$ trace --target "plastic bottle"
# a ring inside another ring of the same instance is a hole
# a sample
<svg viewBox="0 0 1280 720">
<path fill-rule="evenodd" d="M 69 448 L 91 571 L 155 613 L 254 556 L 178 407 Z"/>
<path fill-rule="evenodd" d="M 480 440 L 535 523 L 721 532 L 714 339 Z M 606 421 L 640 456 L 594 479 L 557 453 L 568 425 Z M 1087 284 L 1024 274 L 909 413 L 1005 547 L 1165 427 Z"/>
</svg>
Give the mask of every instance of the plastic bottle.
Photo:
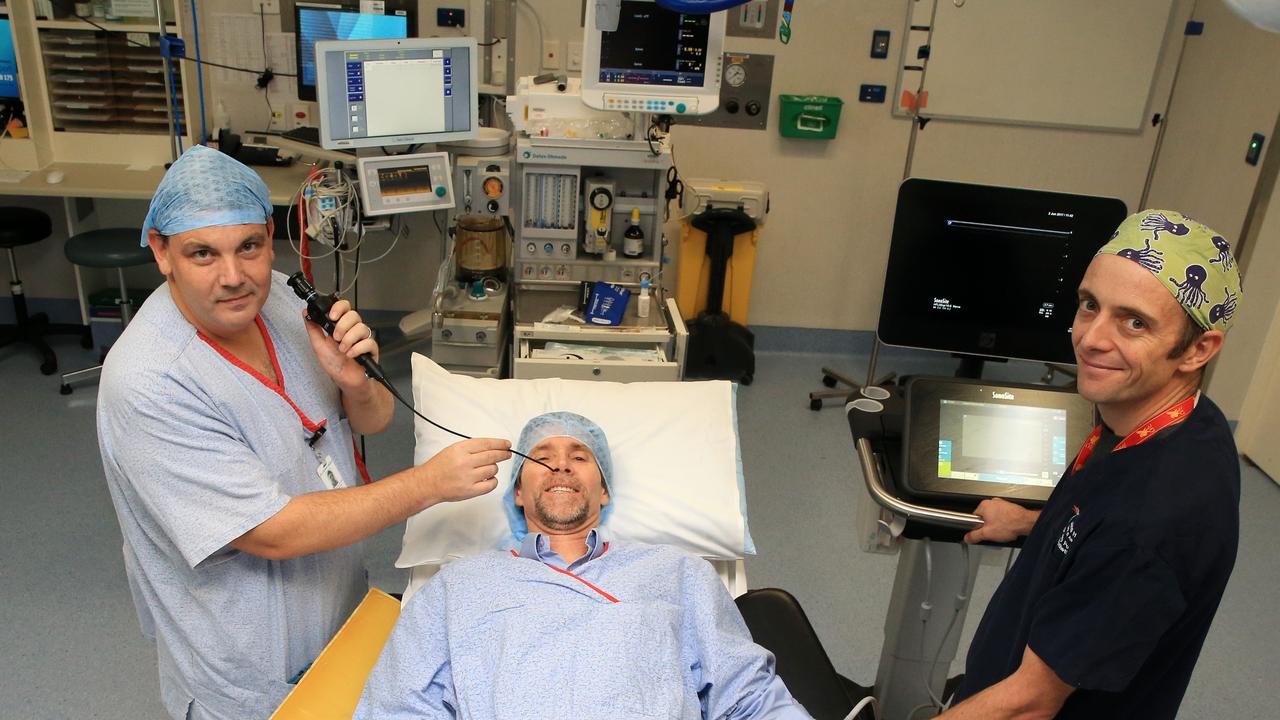
<svg viewBox="0 0 1280 720">
<path fill-rule="evenodd" d="M 649 293 L 650 284 L 648 279 L 642 279 L 639 296 L 637 298 L 636 315 L 640 318 L 648 318 L 650 311 L 650 303 L 651 299 Z"/>
<path fill-rule="evenodd" d="M 214 116 L 214 127 L 219 130 L 230 130 L 230 120 L 228 112 L 223 101 L 219 99 Z"/>
<path fill-rule="evenodd" d="M 640 209 L 638 207 L 632 209 L 630 224 L 624 233 L 623 253 L 626 257 L 633 258 L 638 258 L 643 254 L 644 246 L 644 233 L 640 225 Z"/>
<path fill-rule="evenodd" d="M 222 149 L 222 144 L 229 141 L 229 136 L 231 132 L 229 115 L 223 101 L 218 100 L 213 117 L 213 132 L 211 136 L 205 138 L 205 144 L 216 149 Z"/>
</svg>

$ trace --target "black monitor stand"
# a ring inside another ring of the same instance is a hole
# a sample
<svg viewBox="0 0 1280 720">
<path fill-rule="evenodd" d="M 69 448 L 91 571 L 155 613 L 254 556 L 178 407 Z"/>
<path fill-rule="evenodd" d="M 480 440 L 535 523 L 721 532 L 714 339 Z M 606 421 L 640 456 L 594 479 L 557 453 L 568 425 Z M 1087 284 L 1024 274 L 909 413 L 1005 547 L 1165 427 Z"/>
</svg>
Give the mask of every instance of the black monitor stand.
<svg viewBox="0 0 1280 720">
<path fill-rule="evenodd" d="M 952 353 L 951 357 L 959 359 L 960 363 L 955 373 L 955 377 L 967 379 L 981 379 L 984 368 L 986 362 L 994 362 L 1007 363 L 1007 358 Z"/>
</svg>

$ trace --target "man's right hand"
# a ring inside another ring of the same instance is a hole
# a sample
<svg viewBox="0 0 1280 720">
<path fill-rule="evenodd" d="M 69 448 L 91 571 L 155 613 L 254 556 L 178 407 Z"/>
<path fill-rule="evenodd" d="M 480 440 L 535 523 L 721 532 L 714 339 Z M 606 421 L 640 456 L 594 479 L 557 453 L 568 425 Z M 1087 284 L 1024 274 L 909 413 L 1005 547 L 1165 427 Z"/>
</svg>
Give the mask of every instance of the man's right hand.
<svg viewBox="0 0 1280 720">
<path fill-rule="evenodd" d="M 1028 534 L 1041 512 L 1029 510 L 1017 504 L 998 498 L 991 498 L 981 502 L 973 512 L 984 520 L 983 526 L 967 533 L 964 538 L 965 543 L 974 544 L 985 542 L 1007 543 Z"/>
<path fill-rule="evenodd" d="M 435 501 L 459 501 L 482 495 L 495 489 L 497 485 L 497 464 L 510 458 L 511 443 L 506 439 L 475 438 L 458 442 L 449 446 L 420 466 L 432 488 Z"/>
</svg>

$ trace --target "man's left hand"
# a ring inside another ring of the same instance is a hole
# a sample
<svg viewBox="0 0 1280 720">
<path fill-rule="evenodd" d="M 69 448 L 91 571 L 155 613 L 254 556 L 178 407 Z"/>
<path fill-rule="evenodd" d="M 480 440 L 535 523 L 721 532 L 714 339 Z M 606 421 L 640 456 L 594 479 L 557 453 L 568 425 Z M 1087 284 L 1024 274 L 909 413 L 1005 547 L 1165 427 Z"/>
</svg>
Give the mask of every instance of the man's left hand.
<svg viewBox="0 0 1280 720">
<path fill-rule="evenodd" d="M 364 386 L 366 381 L 365 370 L 354 358 L 369 352 L 376 361 L 379 357 L 379 349 L 371 328 L 363 322 L 360 316 L 346 300 L 340 300 L 331 307 L 329 318 L 336 323 L 331 337 L 326 335 L 321 327 L 309 321 L 305 322 L 310 341 L 317 358 L 328 375 L 344 390 L 353 390 Z"/>
</svg>

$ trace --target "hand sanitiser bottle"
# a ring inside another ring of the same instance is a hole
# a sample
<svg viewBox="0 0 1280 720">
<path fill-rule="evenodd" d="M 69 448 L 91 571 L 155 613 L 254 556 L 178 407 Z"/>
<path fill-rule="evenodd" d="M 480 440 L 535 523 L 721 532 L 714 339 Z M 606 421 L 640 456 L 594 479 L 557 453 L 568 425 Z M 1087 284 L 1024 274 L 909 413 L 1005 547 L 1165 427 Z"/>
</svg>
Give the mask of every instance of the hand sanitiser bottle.
<svg viewBox="0 0 1280 720">
<path fill-rule="evenodd" d="M 623 255 L 629 258 L 638 258 L 643 254 L 644 248 L 644 233 L 640 225 L 640 208 L 632 208 L 630 224 L 624 233 Z"/>
<path fill-rule="evenodd" d="M 650 302 L 651 300 L 649 292 L 650 284 L 648 279 L 642 279 L 639 294 L 637 298 L 636 313 L 638 318 L 648 318 L 650 311 Z"/>
</svg>

